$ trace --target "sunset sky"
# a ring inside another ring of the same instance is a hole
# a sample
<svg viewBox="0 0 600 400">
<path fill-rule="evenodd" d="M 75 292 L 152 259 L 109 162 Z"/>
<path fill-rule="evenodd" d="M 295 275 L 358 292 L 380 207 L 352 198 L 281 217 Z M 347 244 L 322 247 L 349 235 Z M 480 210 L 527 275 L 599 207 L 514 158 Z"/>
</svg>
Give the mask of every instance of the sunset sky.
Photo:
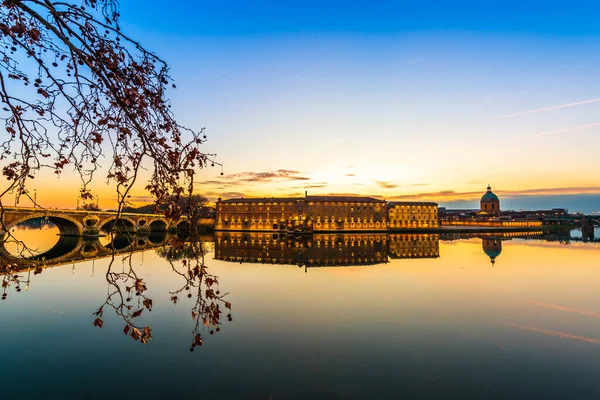
<svg viewBox="0 0 600 400">
<path fill-rule="evenodd" d="M 500 196 L 505 208 L 569 207 L 574 211 L 600 211 L 600 28 L 600 2 L 512 1 L 369 1 L 178 1 L 175 6 L 156 0 L 129 0 L 121 2 L 122 28 L 169 62 L 178 88 L 170 94 L 178 121 L 194 129 L 207 128 L 206 152 L 215 152 L 225 169 L 209 168 L 198 173 L 197 191 L 211 198 L 316 194 L 349 193 L 393 199 L 425 199 L 451 206 L 475 207 L 488 182 Z M 41 205 L 74 208 L 77 192 L 76 175 L 45 179 L 43 174 L 35 180 Z M 98 191 L 102 208 L 110 207 L 115 197 L 100 175 L 92 190 Z M 149 200 L 140 185 L 131 198 L 140 203 Z"/>
</svg>

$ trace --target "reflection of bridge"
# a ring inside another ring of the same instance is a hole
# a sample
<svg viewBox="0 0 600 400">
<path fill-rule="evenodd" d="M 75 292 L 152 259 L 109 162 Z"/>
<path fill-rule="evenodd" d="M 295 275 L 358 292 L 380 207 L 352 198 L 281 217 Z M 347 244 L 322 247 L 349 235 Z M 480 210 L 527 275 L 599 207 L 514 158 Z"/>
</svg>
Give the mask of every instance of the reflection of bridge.
<svg viewBox="0 0 600 400">
<path fill-rule="evenodd" d="M 107 231 L 114 230 L 121 232 L 138 233 L 147 232 L 164 232 L 170 229 L 190 229 L 190 223 L 186 216 L 176 220 L 167 220 L 163 214 L 151 214 L 121 213 L 101 211 L 73 210 L 66 210 L 34 208 L 4 207 L 2 218 L 4 228 L 8 231 L 19 224 L 32 219 L 43 218 L 52 222 L 57 226 L 62 236 L 97 236 L 101 230 Z M 209 228 L 214 225 L 214 220 L 200 219 L 197 225 Z M 0 231 L 3 237 L 7 233 Z"/>
<path fill-rule="evenodd" d="M 142 236 L 117 234 L 110 243 L 102 244 L 98 238 L 90 238 L 70 236 L 61 236 L 57 244 L 47 251 L 41 254 L 31 257 L 25 258 L 12 255 L 8 253 L 3 245 L 0 245 L 0 265 L 15 264 L 21 269 L 31 268 L 37 266 L 44 268 L 110 257 L 113 255 L 126 254 L 160 247 L 167 240 L 167 233 L 163 232 Z"/>
</svg>

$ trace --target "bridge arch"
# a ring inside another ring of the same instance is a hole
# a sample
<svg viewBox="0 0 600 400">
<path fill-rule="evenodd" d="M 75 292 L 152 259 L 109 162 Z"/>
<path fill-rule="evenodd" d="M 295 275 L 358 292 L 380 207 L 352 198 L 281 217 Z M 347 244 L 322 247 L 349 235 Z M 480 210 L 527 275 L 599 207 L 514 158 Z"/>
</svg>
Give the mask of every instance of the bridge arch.
<svg viewBox="0 0 600 400">
<path fill-rule="evenodd" d="M 162 219 L 152 219 L 154 220 L 149 220 L 147 226 L 148 226 L 150 231 L 153 232 L 166 232 L 168 229 L 168 225 L 166 221 Z"/>
<path fill-rule="evenodd" d="M 114 229 L 118 232 L 127 232 L 132 233 L 136 231 L 137 221 L 125 216 L 122 216 L 118 218 L 114 217 L 110 217 L 99 223 L 98 225 L 100 229 L 105 232 L 109 232 Z"/>
<path fill-rule="evenodd" d="M 21 223 L 34 219 L 40 218 L 44 218 L 52 222 L 59 230 L 61 236 L 81 236 L 83 233 L 83 224 L 75 218 L 67 214 L 62 214 L 58 215 L 50 213 L 41 213 L 31 213 L 23 216 L 12 221 L 6 225 L 6 229 L 9 231 Z"/>
</svg>

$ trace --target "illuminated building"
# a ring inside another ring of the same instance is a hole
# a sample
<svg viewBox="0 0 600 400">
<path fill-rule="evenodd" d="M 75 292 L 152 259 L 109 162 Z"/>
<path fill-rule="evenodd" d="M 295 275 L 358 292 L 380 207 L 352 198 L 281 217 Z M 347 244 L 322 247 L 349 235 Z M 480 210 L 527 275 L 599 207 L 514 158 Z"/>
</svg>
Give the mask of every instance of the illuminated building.
<svg viewBox="0 0 600 400">
<path fill-rule="evenodd" d="M 488 185 L 486 193 L 482 197 L 480 201 L 480 213 L 482 214 L 499 215 L 500 211 L 500 202 L 498 196 L 492 192 L 490 184 Z"/>
<path fill-rule="evenodd" d="M 224 200 L 219 199 L 216 205 L 216 230 L 260 231 L 272 231 L 287 230 L 288 225 L 299 221 L 299 211 L 303 209 L 304 199 L 294 198 L 250 198 L 246 199 L 242 198 L 236 198 Z"/>
<path fill-rule="evenodd" d="M 386 206 L 386 201 L 367 197 L 348 197 L 326 196 L 307 196 L 308 206 L 306 210 L 306 217 L 308 221 L 312 223 L 313 231 L 383 231 L 387 230 Z"/>
<path fill-rule="evenodd" d="M 438 204 L 431 202 L 389 202 L 387 207 L 388 221 L 390 229 L 434 229 L 439 227 L 438 214 Z"/>
<path fill-rule="evenodd" d="M 368 197 L 325 196 L 307 196 L 302 198 L 238 198 L 223 200 L 219 199 L 216 205 L 216 230 L 263 231 L 294 231 L 298 232 L 327 231 L 339 232 L 348 231 L 387 231 L 387 214 L 385 201 Z"/>
</svg>

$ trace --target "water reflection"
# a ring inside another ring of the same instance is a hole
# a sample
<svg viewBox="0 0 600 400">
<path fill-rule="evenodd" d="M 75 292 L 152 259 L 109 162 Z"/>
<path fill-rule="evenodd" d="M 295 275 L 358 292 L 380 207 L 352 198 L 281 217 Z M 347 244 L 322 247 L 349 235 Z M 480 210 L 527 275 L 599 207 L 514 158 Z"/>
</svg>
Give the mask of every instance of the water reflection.
<svg viewBox="0 0 600 400">
<path fill-rule="evenodd" d="M 136 396 L 151 398 L 194 396 L 227 399 L 422 398 L 556 398 L 597 398 L 600 393 L 596 372 L 600 371 L 600 306 L 598 257 L 600 249 L 564 234 L 538 232 L 520 236 L 473 233 L 450 235 L 325 235 L 299 238 L 232 234 L 225 244 L 223 235 L 208 236 L 196 241 L 170 237 L 160 246 L 101 259 L 87 248 L 88 259 L 75 262 L 76 274 L 71 264 L 45 270 L 38 276 L 29 267 L 18 271 L 22 293 L 14 293 L 15 285 L 6 288 L 8 299 L 0 302 L 0 345 L 4 347 L 2 377 L 12 383 L 3 393 L 6 398 L 18 398 L 31 376 L 38 377 L 29 397 L 41 398 L 55 392 L 64 397 L 102 398 L 136 388 Z M 111 381 L 110 388 L 98 384 L 98 377 L 114 374 L 115 365 L 128 372 L 147 366 L 142 373 Z M 217 297 L 232 303 L 236 314 L 230 324 L 231 312 Z M 234 262 L 217 258 L 217 251 L 233 254 Z M 308 274 L 296 267 L 300 261 L 311 270 Z M 94 328 L 91 323 L 100 316 L 102 328 Z M 141 282 L 129 278 L 130 267 Z M 133 346 L 143 338 L 150 346 Z M 202 377 L 201 386 L 188 385 Z M 340 259 L 344 267 L 330 268 Z M 64 375 L 74 383 L 65 386 Z M 102 315 L 91 315 L 102 307 Z"/>
<path fill-rule="evenodd" d="M 564 244 L 585 239 L 574 236 L 568 231 L 503 233 L 405 234 L 368 233 L 364 234 L 317 234 L 306 236 L 295 236 L 266 233 L 218 232 L 213 235 L 198 236 L 186 230 L 177 234 L 155 233 L 149 236 L 139 236 L 128 234 L 109 235 L 97 238 L 87 238 L 49 235 L 44 227 L 36 229 L 27 226 L 17 228 L 17 234 L 25 233 L 30 242 L 48 250 L 24 257 L 12 252 L 3 244 L 0 253 L 3 266 L 3 300 L 12 286 L 19 293 L 22 287 L 29 289 L 32 278 L 46 268 L 74 264 L 108 258 L 110 262 L 105 277 L 108 285 L 106 299 L 95 311 L 94 325 L 102 328 L 106 309 L 112 310 L 125 324 L 124 333 L 144 343 L 152 338 L 151 328 L 137 323 L 142 313 L 152 311 L 153 300 L 147 296 L 147 286 L 139 274 L 139 268 L 143 268 L 143 252 L 152 251 L 159 257 L 167 261 L 171 272 L 180 278 L 179 284 L 168 291 L 170 301 L 176 305 L 181 299 L 196 299 L 191 311 L 194 322 L 192 349 L 203 344 L 202 328 L 208 329 L 211 334 L 219 331 L 223 312 L 231 321 L 230 304 L 219 289 L 219 278 L 208 271 L 206 256 L 214 251 L 214 260 L 229 262 L 293 265 L 304 267 L 305 271 L 313 267 L 350 267 L 386 264 L 391 260 L 440 258 L 440 243 L 476 239 L 481 241 L 481 249 L 492 265 L 496 264 L 503 250 L 503 243 L 512 239 L 554 241 Z M 135 253 L 142 253 L 141 263 L 131 263 Z M 115 256 L 121 256 L 120 268 L 114 267 Z"/>
<path fill-rule="evenodd" d="M 104 326 L 105 311 L 109 310 L 125 323 L 123 332 L 135 340 L 145 344 L 153 338 L 150 326 L 140 324 L 141 317 L 144 312 L 152 312 L 153 300 L 149 297 L 147 284 L 139 274 L 139 268 L 143 266 L 143 253 L 149 250 L 155 250 L 158 256 L 167 261 L 172 271 L 181 278 L 181 286 L 169 292 L 171 302 L 176 305 L 181 295 L 196 299 L 191 311 L 194 324 L 191 349 L 203 345 L 202 330 L 209 329 L 210 334 L 220 331 L 222 310 L 231 310 L 231 304 L 225 300 L 226 293 L 220 293 L 218 277 L 208 272 L 205 262 L 205 255 L 211 250 L 206 238 L 189 231 L 182 234 L 153 233 L 149 235 L 137 235 L 126 233 L 109 234 L 98 237 L 53 236 L 44 230 L 25 225 L 14 228 L 14 241 L 0 243 L 0 273 L 2 277 L 2 300 L 7 300 L 9 288 L 14 288 L 15 292 L 21 292 L 23 286 L 29 290 L 33 275 L 39 275 L 46 268 L 72 265 L 75 273 L 75 263 L 92 262 L 92 276 L 96 260 L 108 259 L 109 263 L 105 275 L 107 285 L 106 298 L 94 313 L 93 325 L 99 328 Z M 139 264 L 132 262 L 133 256 L 141 252 L 142 260 Z M 29 249 L 38 244 L 48 250 L 42 252 Z M 10 251 L 17 243 L 22 248 L 18 251 Z M 228 320 L 232 320 L 231 312 L 227 311 Z M 120 255 L 120 264 L 115 262 Z"/>
</svg>

